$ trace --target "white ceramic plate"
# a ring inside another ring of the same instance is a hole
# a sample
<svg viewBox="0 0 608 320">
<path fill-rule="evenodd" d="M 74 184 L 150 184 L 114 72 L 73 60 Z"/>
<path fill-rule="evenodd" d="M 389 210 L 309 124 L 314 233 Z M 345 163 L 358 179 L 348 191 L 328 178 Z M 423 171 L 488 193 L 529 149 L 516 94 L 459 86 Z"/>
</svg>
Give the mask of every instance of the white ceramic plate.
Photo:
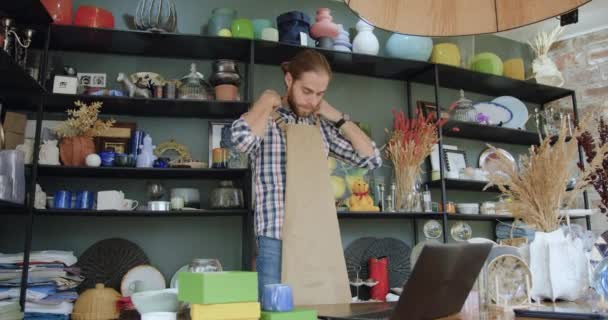
<svg viewBox="0 0 608 320">
<path fill-rule="evenodd" d="M 128 271 L 123 278 L 121 284 L 121 292 L 124 297 L 131 296 L 136 291 L 136 287 L 140 285 L 140 291 L 160 290 L 166 288 L 165 278 L 159 270 L 149 265 L 140 265 Z"/>
<path fill-rule="evenodd" d="M 497 125 L 501 123 L 505 124 L 512 120 L 513 116 L 512 112 L 506 107 L 502 105 L 492 102 L 480 102 L 473 106 L 478 113 L 482 113 L 486 115 L 489 119 L 490 125 Z"/>
<path fill-rule="evenodd" d="M 529 113 L 527 108 L 525 104 L 520 100 L 514 97 L 510 96 L 502 96 L 493 100 L 492 102 L 505 107 L 511 112 L 512 116 L 511 120 L 503 123 L 503 127 L 517 129 L 524 129 L 529 117 Z"/>
</svg>

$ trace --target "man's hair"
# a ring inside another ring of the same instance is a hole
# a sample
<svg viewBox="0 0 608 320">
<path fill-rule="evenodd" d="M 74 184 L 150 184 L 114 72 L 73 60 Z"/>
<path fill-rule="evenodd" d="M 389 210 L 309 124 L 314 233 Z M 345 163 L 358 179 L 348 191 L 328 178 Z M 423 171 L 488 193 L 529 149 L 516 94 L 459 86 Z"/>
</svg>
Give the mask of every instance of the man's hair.
<svg viewBox="0 0 608 320">
<path fill-rule="evenodd" d="M 280 65 L 285 74 L 289 72 L 295 80 L 299 79 L 303 73 L 313 71 L 326 73 L 331 78 L 332 74 L 331 67 L 324 55 L 314 50 L 308 49 L 301 51 L 292 58 L 289 62 L 285 62 Z"/>
</svg>

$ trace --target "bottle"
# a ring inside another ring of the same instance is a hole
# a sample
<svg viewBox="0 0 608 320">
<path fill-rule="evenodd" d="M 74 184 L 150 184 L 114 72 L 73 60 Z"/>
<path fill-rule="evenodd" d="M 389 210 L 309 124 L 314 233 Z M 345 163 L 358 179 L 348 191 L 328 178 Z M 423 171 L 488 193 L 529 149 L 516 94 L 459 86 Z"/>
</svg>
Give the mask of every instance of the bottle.
<svg viewBox="0 0 608 320">
<path fill-rule="evenodd" d="M 425 191 L 422 192 L 422 200 L 423 211 L 426 212 L 433 212 L 432 205 L 431 197 L 431 193 L 428 188 L 428 186 L 425 186 Z"/>
</svg>

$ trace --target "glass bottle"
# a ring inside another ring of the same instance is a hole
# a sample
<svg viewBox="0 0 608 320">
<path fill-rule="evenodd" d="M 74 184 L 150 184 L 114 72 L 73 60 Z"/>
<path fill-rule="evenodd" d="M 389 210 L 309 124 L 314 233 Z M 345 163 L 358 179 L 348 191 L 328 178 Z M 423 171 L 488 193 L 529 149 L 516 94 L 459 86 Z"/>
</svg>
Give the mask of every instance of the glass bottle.
<svg viewBox="0 0 608 320">
<path fill-rule="evenodd" d="M 455 108 L 453 114 L 453 119 L 457 121 L 470 122 L 477 122 L 477 112 L 473 105 L 472 101 L 464 97 L 464 90 L 460 90 L 460 99 L 455 102 Z"/>
</svg>

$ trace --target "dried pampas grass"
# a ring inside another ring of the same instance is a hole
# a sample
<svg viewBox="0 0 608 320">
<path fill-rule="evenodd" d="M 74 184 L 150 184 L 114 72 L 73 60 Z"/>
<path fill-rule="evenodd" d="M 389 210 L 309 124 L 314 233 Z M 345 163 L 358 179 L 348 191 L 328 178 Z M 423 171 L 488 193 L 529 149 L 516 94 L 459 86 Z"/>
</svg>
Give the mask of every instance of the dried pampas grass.
<svg viewBox="0 0 608 320">
<path fill-rule="evenodd" d="M 589 184 L 589 178 L 601 165 L 603 157 L 596 157 L 591 163 L 587 163 L 586 168 L 582 171 L 577 167 L 578 151 L 578 143 L 577 138 L 585 132 L 591 123 L 591 117 L 586 117 L 574 131 L 572 137 L 568 137 L 568 130 L 566 122 L 562 122 L 559 137 L 546 137 L 539 146 L 532 146 L 529 150 L 529 155 L 521 155 L 520 160 L 520 169 L 516 168 L 506 157 L 498 152 L 497 167 L 499 172 L 491 172 L 488 176 L 490 183 L 485 187 L 496 186 L 506 196 L 512 199 L 503 204 L 503 208 L 511 212 L 515 219 L 520 220 L 533 227 L 538 231 L 551 232 L 558 229 L 563 218 L 560 214 L 560 209 L 571 205 Z M 573 189 L 565 190 L 569 180 L 578 174 L 579 178 Z M 608 145 L 600 147 L 599 154 L 606 154 L 608 150 Z"/>
</svg>

